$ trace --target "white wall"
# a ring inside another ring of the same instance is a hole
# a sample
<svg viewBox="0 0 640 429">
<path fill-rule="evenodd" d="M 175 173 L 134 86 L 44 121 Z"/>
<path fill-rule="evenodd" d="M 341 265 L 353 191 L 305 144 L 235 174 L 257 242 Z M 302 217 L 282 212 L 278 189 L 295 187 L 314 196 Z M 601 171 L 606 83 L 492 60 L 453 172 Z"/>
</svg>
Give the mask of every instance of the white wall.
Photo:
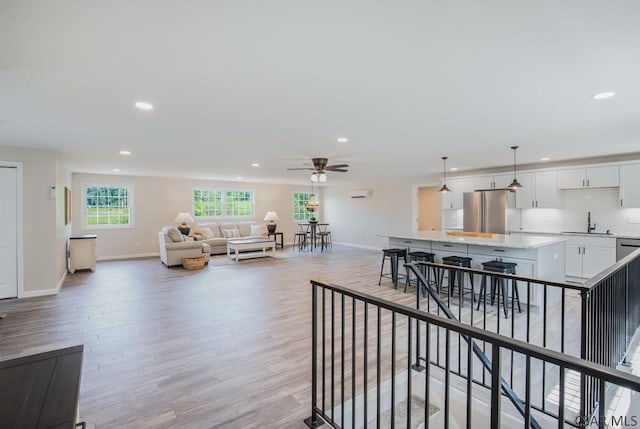
<svg viewBox="0 0 640 429">
<path fill-rule="evenodd" d="M 341 186 L 330 186 L 324 189 L 324 195 L 321 201 L 324 205 L 324 221 L 329 222 L 333 241 L 337 243 L 343 243 L 379 249 L 387 246 L 387 239 L 377 234 L 389 232 L 404 232 L 411 231 L 416 223 L 413 217 L 413 208 L 416 203 L 414 196 L 414 187 L 411 181 L 386 181 L 371 183 L 352 184 Z M 363 199 L 350 199 L 350 192 L 358 189 L 371 189 L 371 197 Z"/>
<path fill-rule="evenodd" d="M 293 218 L 293 192 L 310 192 L 310 186 L 214 181 L 134 176 L 73 174 L 72 176 L 73 188 L 73 234 L 97 234 L 97 255 L 98 259 L 121 258 L 156 255 L 159 251 L 157 245 L 157 234 L 162 226 L 172 224 L 178 212 L 184 211 L 192 212 L 192 193 L 194 188 L 211 188 L 218 189 L 251 190 L 255 192 L 255 219 L 241 219 L 264 223 L 263 218 L 267 211 L 276 211 L 281 219 L 277 223 L 277 231 L 284 233 L 285 242 L 292 243 L 294 231 L 298 228 Z M 112 229 L 85 229 L 82 224 L 81 212 L 82 206 L 82 190 L 84 184 L 105 185 L 128 185 L 132 187 L 134 195 L 134 224 L 132 228 Z M 322 221 L 322 205 L 318 218 Z M 213 222 L 224 222 L 227 220 L 209 220 Z M 322 191 L 315 192 L 322 199 Z"/>
<path fill-rule="evenodd" d="M 64 169 L 60 168 L 57 151 L 4 146 L 0 146 L 0 160 L 19 162 L 23 163 L 23 257 L 24 263 L 23 296 L 32 296 L 56 292 L 57 288 L 64 276 L 66 268 L 66 262 L 63 257 L 66 247 L 65 229 L 60 227 L 58 215 L 65 202 L 60 190 L 64 188 Z M 56 198 L 50 198 L 50 187 L 56 185 Z"/>
</svg>

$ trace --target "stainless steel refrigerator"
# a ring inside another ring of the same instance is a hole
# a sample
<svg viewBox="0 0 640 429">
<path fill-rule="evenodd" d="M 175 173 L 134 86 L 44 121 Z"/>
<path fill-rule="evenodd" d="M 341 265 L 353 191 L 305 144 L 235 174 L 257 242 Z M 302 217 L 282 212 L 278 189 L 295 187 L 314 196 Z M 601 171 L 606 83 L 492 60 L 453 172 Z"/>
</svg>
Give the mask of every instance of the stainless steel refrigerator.
<svg viewBox="0 0 640 429">
<path fill-rule="evenodd" d="M 464 231 L 504 234 L 508 231 L 507 218 L 507 209 L 515 207 L 515 194 L 509 190 L 497 189 L 469 192 L 463 194 L 463 225 Z"/>
</svg>

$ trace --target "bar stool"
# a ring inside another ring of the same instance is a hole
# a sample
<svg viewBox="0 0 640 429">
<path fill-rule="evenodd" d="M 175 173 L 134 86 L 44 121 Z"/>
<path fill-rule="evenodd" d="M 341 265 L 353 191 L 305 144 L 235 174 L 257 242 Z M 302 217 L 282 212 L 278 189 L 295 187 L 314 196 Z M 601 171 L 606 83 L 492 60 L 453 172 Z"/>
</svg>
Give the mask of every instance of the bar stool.
<svg viewBox="0 0 640 429">
<path fill-rule="evenodd" d="M 515 263 L 496 260 L 482 263 L 483 267 L 483 270 L 503 274 L 516 274 L 516 263 Z M 506 319 L 508 316 L 508 306 L 507 302 L 508 296 L 508 287 L 507 285 L 508 279 L 504 278 L 491 277 L 491 305 L 493 305 L 495 300 L 496 288 L 499 279 L 501 283 L 501 288 L 503 305 L 503 309 Z M 518 312 L 522 313 L 516 279 L 512 280 L 513 296 L 514 300 L 517 304 L 518 308 Z M 480 288 L 480 296 L 486 301 L 486 276 L 483 276 Z M 479 298 L 477 309 L 480 307 L 480 300 Z"/>
<path fill-rule="evenodd" d="M 330 250 L 332 246 L 331 233 L 328 229 L 328 224 L 318 224 L 318 232 L 317 234 L 320 239 L 321 243 L 321 251 L 324 251 L 325 249 Z"/>
<path fill-rule="evenodd" d="M 304 225 L 299 225 L 299 230 L 295 232 L 294 237 L 294 249 L 296 245 L 298 246 L 298 250 L 300 251 L 304 248 L 306 248 L 307 241 L 307 237 L 309 234 L 308 228 L 307 227 L 306 229 Z"/>
<path fill-rule="evenodd" d="M 449 269 L 448 278 L 448 295 L 452 296 L 454 292 L 456 275 L 458 276 L 459 293 L 464 299 L 464 272 L 461 272 L 454 269 Z M 459 267 L 471 268 L 471 264 L 472 258 L 457 256 L 448 256 L 442 258 L 442 263 L 445 265 L 449 265 Z M 470 284 L 471 286 L 470 291 L 473 303 L 475 301 L 473 279 L 473 273 L 468 273 Z M 444 269 L 440 273 L 438 280 L 438 291 L 441 290 L 444 273 Z"/>
<path fill-rule="evenodd" d="M 434 262 L 434 254 L 432 253 L 421 251 L 414 251 L 408 253 L 409 262 Z M 419 266 L 423 276 L 427 279 L 427 287 L 431 280 L 431 274 L 433 271 L 434 279 L 436 279 L 436 271 L 435 267 L 430 267 L 423 265 Z M 405 282 L 404 292 L 406 293 L 407 287 L 411 281 L 410 275 L 411 271 L 407 270 Z M 417 278 L 416 280 L 416 286 L 417 284 Z M 427 269 L 431 268 L 431 270 Z"/>
<path fill-rule="evenodd" d="M 379 282 L 379 286 L 381 285 L 381 281 L 383 277 L 391 278 L 393 282 L 395 290 L 397 288 L 398 278 L 406 278 L 406 275 L 400 274 L 398 272 L 398 261 L 399 257 L 403 257 L 406 264 L 408 260 L 408 249 L 404 248 L 391 248 L 389 249 L 383 249 L 383 257 L 381 266 Z M 384 264 L 388 257 L 389 261 L 390 259 L 391 271 L 392 272 L 383 274 Z"/>
</svg>

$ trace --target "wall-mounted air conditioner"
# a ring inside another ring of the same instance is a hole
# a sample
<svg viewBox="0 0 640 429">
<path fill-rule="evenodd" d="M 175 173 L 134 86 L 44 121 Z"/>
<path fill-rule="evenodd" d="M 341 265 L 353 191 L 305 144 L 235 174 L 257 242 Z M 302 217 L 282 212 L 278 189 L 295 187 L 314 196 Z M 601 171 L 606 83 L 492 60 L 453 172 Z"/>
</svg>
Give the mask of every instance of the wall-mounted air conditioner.
<svg viewBox="0 0 640 429">
<path fill-rule="evenodd" d="M 369 198 L 371 194 L 371 191 L 366 189 L 361 189 L 359 190 L 355 190 L 350 192 L 350 197 L 353 198 Z"/>
</svg>

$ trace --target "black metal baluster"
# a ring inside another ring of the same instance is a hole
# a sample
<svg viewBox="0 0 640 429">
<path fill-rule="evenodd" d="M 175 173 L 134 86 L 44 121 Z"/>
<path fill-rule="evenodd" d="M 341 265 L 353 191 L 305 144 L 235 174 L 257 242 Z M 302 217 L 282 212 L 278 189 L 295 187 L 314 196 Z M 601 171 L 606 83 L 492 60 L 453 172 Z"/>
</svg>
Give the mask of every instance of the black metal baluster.
<svg viewBox="0 0 640 429">
<path fill-rule="evenodd" d="M 345 423 L 344 422 L 344 398 L 345 376 L 345 311 L 345 296 L 342 292 L 341 297 L 341 361 L 341 407 L 340 405 L 341 412 L 341 416 L 340 425 L 344 427 Z"/>
<path fill-rule="evenodd" d="M 444 396 L 445 394 L 444 403 L 445 408 L 444 419 L 444 428 L 449 429 L 450 425 L 450 392 L 449 388 L 450 384 L 450 330 L 446 328 L 445 333 L 446 334 L 445 341 L 446 348 L 445 351 L 445 383 L 444 390 L 445 388 Z"/>
<path fill-rule="evenodd" d="M 395 381 L 396 363 L 396 312 L 392 310 L 391 344 L 391 429 L 395 429 L 395 395 L 396 385 Z"/>
<path fill-rule="evenodd" d="M 363 391 L 364 397 L 363 406 L 364 424 L 363 428 L 367 429 L 368 425 L 368 322 L 369 324 L 368 315 L 368 303 L 364 301 L 364 334 L 363 357 Z"/>
<path fill-rule="evenodd" d="M 467 343 L 467 393 L 466 416 L 466 428 L 468 429 L 472 428 L 472 411 L 473 395 L 472 391 L 473 381 L 473 373 L 472 350 L 473 338 L 469 336 Z M 473 301 L 472 299 L 471 307 L 473 312 Z"/>
<path fill-rule="evenodd" d="M 326 379 L 326 352 L 325 348 L 326 340 L 326 288 L 323 287 L 322 290 L 322 413 L 326 412 L 326 405 L 325 401 L 326 393 L 326 385 L 325 387 Z"/>
<path fill-rule="evenodd" d="M 426 352 L 425 375 L 424 398 L 425 405 L 424 416 L 425 429 L 429 429 L 430 407 L 430 397 L 429 393 L 431 360 L 430 359 L 430 334 L 431 328 L 428 322 L 425 325 L 425 334 Z"/>
<path fill-rule="evenodd" d="M 599 379 L 599 399 L 598 403 L 599 409 L 598 415 L 599 414 L 598 428 L 604 429 L 607 425 L 606 424 L 606 383 L 604 379 Z"/>
<path fill-rule="evenodd" d="M 381 403 L 381 392 L 380 388 L 381 382 L 381 307 L 377 306 L 377 353 L 376 370 L 377 374 L 376 391 L 376 425 L 377 429 L 380 429 Z"/>
<path fill-rule="evenodd" d="M 491 375 L 492 379 L 491 388 L 491 421 L 490 428 L 501 428 L 501 352 L 500 348 L 496 343 L 492 344 L 491 369 Z M 498 310 L 498 318 L 500 316 Z"/>
<path fill-rule="evenodd" d="M 546 282 L 543 286 L 543 347 L 546 348 L 547 346 L 547 294 L 548 290 Z M 546 386 L 546 361 L 542 360 L 542 388 L 541 392 L 542 398 L 542 410 L 546 412 L 546 402 L 545 398 Z"/>
<path fill-rule="evenodd" d="M 565 370 L 563 366 L 559 366 L 559 392 L 558 415 L 558 428 L 563 429 L 564 425 L 564 419 L 565 397 Z"/>
<path fill-rule="evenodd" d="M 528 355 L 526 355 L 525 374 L 525 401 L 524 428 L 529 429 L 531 426 L 531 357 Z"/>
<path fill-rule="evenodd" d="M 411 428 L 411 406 L 412 398 L 411 394 L 412 380 L 411 366 L 412 350 L 412 321 L 410 317 L 407 317 L 408 328 L 407 339 L 408 348 L 407 353 L 407 428 Z M 418 281 L 416 280 L 417 289 L 419 295 L 419 290 Z"/>
<path fill-rule="evenodd" d="M 318 426 L 317 410 L 317 286 L 312 284 L 312 359 L 312 381 L 311 394 L 311 416 L 304 421 L 310 428 L 314 428 Z"/>
<path fill-rule="evenodd" d="M 352 370 L 352 381 L 351 385 L 352 395 L 352 428 L 355 429 L 356 427 L 356 311 L 357 309 L 355 297 L 352 297 L 352 360 L 351 364 Z"/>
<path fill-rule="evenodd" d="M 334 410 L 335 404 L 335 292 L 333 289 L 331 292 L 331 418 L 332 422 L 335 422 Z"/>
<path fill-rule="evenodd" d="M 561 352 L 564 353 L 565 351 L 565 304 L 566 306 L 565 293 L 566 291 L 564 287 L 561 288 L 562 293 L 561 302 Z"/>
</svg>

